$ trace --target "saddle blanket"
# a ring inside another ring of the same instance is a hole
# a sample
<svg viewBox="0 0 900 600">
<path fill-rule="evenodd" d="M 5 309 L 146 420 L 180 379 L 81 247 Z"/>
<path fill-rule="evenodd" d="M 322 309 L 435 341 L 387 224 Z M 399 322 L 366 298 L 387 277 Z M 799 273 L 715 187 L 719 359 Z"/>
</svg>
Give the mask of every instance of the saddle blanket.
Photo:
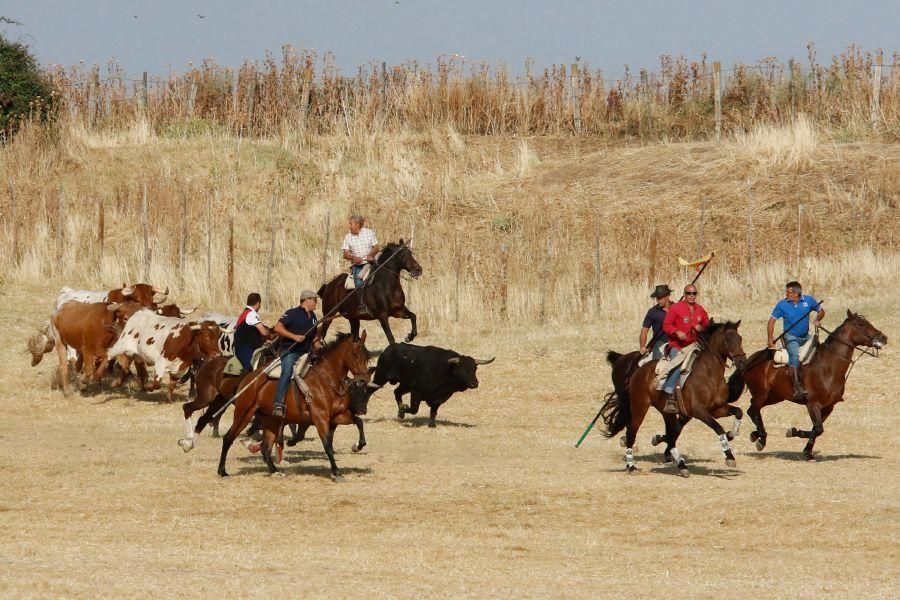
<svg viewBox="0 0 900 600">
<path fill-rule="evenodd" d="M 688 345 L 684 348 L 672 360 L 664 359 L 660 359 L 657 363 L 655 369 L 655 386 L 657 390 L 661 390 L 669 373 L 681 364 L 682 372 L 677 386 L 682 387 L 690 374 L 695 359 L 699 351 L 697 343 Z"/>
<path fill-rule="evenodd" d="M 244 373 L 242 364 L 236 356 L 231 356 L 223 370 L 223 374 L 231 376 L 239 376 Z M 256 350 L 255 350 L 251 358 L 251 369 L 254 370 L 258 368 L 264 348 L 262 346 Z"/>
<path fill-rule="evenodd" d="M 810 336 L 809 340 L 799 348 L 799 357 L 801 365 L 807 364 L 814 356 L 817 344 L 814 336 Z M 773 356 L 773 360 L 776 368 L 786 366 L 789 360 L 787 349 L 783 347 L 775 350 Z"/>
<path fill-rule="evenodd" d="M 295 378 L 297 377 L 301 378 L 305 376 L 308 370 L 308 366 L 309 354 L 303 354 L 300 358 L 294 365 L 293 374 Z M 267 373 L 267 377 L 271 379 L 279 379 L 282 371 L 280 361 L 278 361 Z"/>
<path fill-rule="evenodd" d="M 351 274 L 348 275 L 345 281 L 345 289 L 350 290 L 356 289 L 355 281 Z M 360 273 L 360 278 L 364 281 L 367 279 L 371 269 L 371 264 L 367 263 L 363 268 Z"/>
</svg>

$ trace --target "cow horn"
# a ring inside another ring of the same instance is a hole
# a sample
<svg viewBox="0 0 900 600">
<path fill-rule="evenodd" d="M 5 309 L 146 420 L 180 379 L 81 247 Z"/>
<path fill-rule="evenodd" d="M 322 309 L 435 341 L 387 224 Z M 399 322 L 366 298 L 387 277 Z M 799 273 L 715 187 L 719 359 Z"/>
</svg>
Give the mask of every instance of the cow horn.
<svg viewBox="0 0 900 600">
<path fill-rule="evenodd" d="M 134 292 L 134 287 L 132 286 L 125 287 L 124 284 L 122 290 L 121 288 L 121 293 L 125 296 L 129 296 L 133 294 Z"/>
<path fill-rule="evenodd" d="M 202 329 L 202 325 L 199 323 L 190 323 L 189 326 L 192 331 L 198 331 Z"/>
<path fill-rule="evenodd" d="M 383 386 L 374 383 L 372 382 L 368 382 L 367 384 L 367 388 L 376 390 L 381 388 Z"/>
<path fill-rule="evenodd" d="M 155 292 L 152 298 L 152 302 L 157 305 L 162 304 L 168 299 L 167 294 L 160 294 L 159 292 Z"/>
<path fill-rule="evenodd" d="M 493 357 L 489 359 L 473 359 L 477 366 L 478 365 L 486 365 L 491 363 L 495 361 L 495 357 Z"/>
<path fill-rule="evenodd" d="M 456 364 L 460 362 L 460 358 L 458 357 L 453 357 L 449 359 L 448 360 L 448 364 Z"/>
<path fill-rule="evenodd" d="M 110 303 L 107 307 L 107 311 L 113 312 L 117 311 L 123 305 L 120 303 Z"/>
<path fill-rule="evenodd" d="M 194 307 L 188 310 L 180 310 L 181 316 L 184 317 L 191 314 L 196 311 L 197 307 L 197 306 Z"/>
</svg>

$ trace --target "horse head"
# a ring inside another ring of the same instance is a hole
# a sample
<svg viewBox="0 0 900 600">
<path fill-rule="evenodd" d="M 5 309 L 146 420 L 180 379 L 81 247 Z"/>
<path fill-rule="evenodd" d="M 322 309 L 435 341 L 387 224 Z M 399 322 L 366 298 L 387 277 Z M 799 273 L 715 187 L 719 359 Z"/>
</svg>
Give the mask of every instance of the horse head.
<svg viewBox="0 0 900 600">
<path fill-rule="evenodd" d="M 738 332 L 741 321 L 734 322 L 728 321 L 717 323 L 710 319 L 710 324 L 700 337 L 707 344 L 709 348 L 723 358 L 730 358 L 738 371 L 744 368 L 747 358 L 742 346 L 742 337 Z"/>
<path fill-rule="evenodd" d="M 368 369 L 369 353 L 365 346 L 366 333 L 364 330 L 358 339 L 350 333 L 338 334 L 337 338 L 324 346 L 320 352 L 321 362 L 329 364 L 330 368 L 338 372 L 343 376 L 349 371 L 355 379 L 370 381 L 371 376 Z"/>
<path fill-rule="evenodd" d="M 864 346 L 879 349 L 888 343 L 886 335 L 876 328 L 863 316 L 857 313 L 853 313 L 848 309 L 846 319 L 839 329 L 846 331 L 847 343 L 857 346 Z"/>
<path fill-rule="evenodd" d="M 390 243 L 386 245 L 382 253 L 380 263 L 385 263 L 388 259 L 392 262 L 396 269 L 406 271 L 414 278 L 418 278 L 422 273 L 422 268 L 416 260 L 413 254 L 411 246 L 407 245 L 401 237 L 399 243 Z"/>
</svg>

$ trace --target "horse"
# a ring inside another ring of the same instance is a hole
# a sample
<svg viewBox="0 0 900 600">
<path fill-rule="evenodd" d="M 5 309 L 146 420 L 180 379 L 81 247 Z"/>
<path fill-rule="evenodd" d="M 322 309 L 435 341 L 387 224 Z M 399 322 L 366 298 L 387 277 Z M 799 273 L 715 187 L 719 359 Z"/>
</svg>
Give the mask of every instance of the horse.
<svg viewBox="0 0 900 600">
<path fill-rule="evenodd" d="M 838 402 L 843 401 L 846 379 L 853 362 L 853 352 L 861 346 L 878 349 L 887 344 L 887 337 L 877 329 L 863 316 L 847 310 L 846 319 L 818 347 L 810 363 L 800 368 L 800 376 L 807 391 L 807 398 L 800 400 L 795 399 L 793 385 L 786 368 L 775 368 L 773 358 L 774 351 L 767 348 L 754 353 L 750 358 L 743 372 L 736 371 L 729 380 L 729 387 L 735 391 L 734 401 L 743 392 L 745 384 L 750 390 L 752 397 L 748 414 L 756 427 L 750 438 L 759 452 L 766 447 L 767 434 L 761 414 L 761 408 L 787 400 L 806 405 L 812 424 L 811 430 L 788 429 L 786 436 L 809 439 L 803 451 L 806 460 L 814 460 L 812 453 L 816 439 L 824 432 L 824 424 Z"/>
<path fill-rule="evenodd" d="M 614 385 L 614 390 L 608 394 L 601 408 L 601 416 L 606 426 L 605 437 L 611 437 L 625 429 L 626 433 L 622 441 L 625 448 L 626 471 L 630 473 L 637 471 L 633 451 L 636 435 L 651 404 L 662 414 L 666 429 L 665 435 L 655 435 L 652 440 L 653 445 L 666 441 L 665 457 L 672 462 L 683 476 L 690 475 L 685 462 L 675 445 L 684 425 L 693 418 L 699 419 L 713 430 L 719 438 L 727 466 L 737 466 L 729 443 L 738 433 L 743 413 L 740 408 L 730 405 L 728 401 L 731 395 L 724 378 L 727 358 L 731 360 L 739 370 L 746 360 L 738 328 L 741 321 L 717 323 L 711 320 L 709 325 L 700 335 L 698 342 L 701 347 L 693 363 L 692 372 L 681 391 L 685 414 L 678 415 L 661 412 L 665 402 L 664 393 L 655 389 L 655 368 L 658 361 L 651 360 L 632 373 L 626 384 Z M 726 432 L 716 420 L 730 415 L 735 418 L 731 431 Z M 615 367 L 625 355 L 610 351 L 606 359 Z"/>
<path fill-rule="evenodd" d="M 368 388 L 372 388 L 368 366 L 369 354 L 365 346 L 366 332 L 359 337 L 349 334 L 340 334 L 319 352 L 305 379 L 311 391 L 311 397 L 302 398 L 295 385 L 291 385 L 285 399 L 285 418 L 271 416 L 278 380 L 255 376 L 261 372 L 260 368 L 246 376 L 252 380 L 236 399 L 233 424 L 224 437 L 218 471 L 219 476 L 226 477 L 225 463 L 228 451 L 240 432 L 244 430 L 258 410 L 261 415 L 264 432 L 262 454 L 270 473 L 277 473 L 271 454 L 272 448 L 285 423 L 315 426 L 330 463 L 332 480 L 340 480 L 341 474 L 334 459 L 333 438 L 337 425 L 356 424 L 360 435 L 360 444 L 365 445 L 363 423 L 360 416 L 365 414 L 369 394 L 349 394 L 345 379 L 348 371 L 353 375 L 355 388 L 365 381 Z"/>
<path fill-rule="evenodd" d="M 389 317 L 408 319 L 411 323 L 411 330 L 405 339 L 406 343 L 412 341 L 417 335 L 416 315 L 405 306 L 405 296 L 400 283 L 400 273 L 405 270 L 414 278 L 418 278 L 422 273 L 422 269 L 414 257 L 411 249 L 401 238 L 399 242 L 387 244 L 372 267 L 373 274 L 363 288 L 363 296 L 367 309 L 366 313 L 360 313 L 358 301 L 353 296 L 359 291 L 345 289 L 345 282 L 349 274 L 342 273 L 321 286 L 317 292 L 322 300 L 322 309 L 325 314 L 329 314 L 337 307 L 340 315 L 350 321 L 351 333 L 355 336 L 359 335 L 360 320 L 378 320 L 390 344 L 396 343 L 389 325 Z M 325 324 L 321 335 L 324 340 L 330 324 Z"/>
</svg>

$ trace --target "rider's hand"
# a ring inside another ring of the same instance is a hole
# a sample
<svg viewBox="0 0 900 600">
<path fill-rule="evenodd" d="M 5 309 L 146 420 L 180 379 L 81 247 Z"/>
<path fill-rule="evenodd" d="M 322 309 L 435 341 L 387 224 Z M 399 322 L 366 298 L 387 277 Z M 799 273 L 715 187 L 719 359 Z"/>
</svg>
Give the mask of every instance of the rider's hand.
<svg viewBox="0 0 900 600">
<path fill-rule="evenodd" d="M 818 328 L 820 326 L 820 322 L 821 322 L 817 317 L 813 322 L 814 327 Z"/>
<path fill-rule="evenodd" d="M 647 347 L 645 346 L 641 346 L 639 351 L 641 355 L 646 355 L 649 351 Z"/>
<path fill-rule="evenodd" d="M 298 335 L 295 339 L 296 342 L 301 343 L 306 339 L 305 336 L 302 335 Z"/>
<path fill-rule="evenodd" d="M 679 330 L 677 331 L 676 332 L 676 336 L 681 340 L 686 340 L 687 338 L 687 336 L 683 331 Z"/>
<path fill-rule="evenodd" d="M 773 338 L 769 338 L 767 343 L 767 347 L 770 349 L 775 349 L 775 342 Z"/>
</svg>

